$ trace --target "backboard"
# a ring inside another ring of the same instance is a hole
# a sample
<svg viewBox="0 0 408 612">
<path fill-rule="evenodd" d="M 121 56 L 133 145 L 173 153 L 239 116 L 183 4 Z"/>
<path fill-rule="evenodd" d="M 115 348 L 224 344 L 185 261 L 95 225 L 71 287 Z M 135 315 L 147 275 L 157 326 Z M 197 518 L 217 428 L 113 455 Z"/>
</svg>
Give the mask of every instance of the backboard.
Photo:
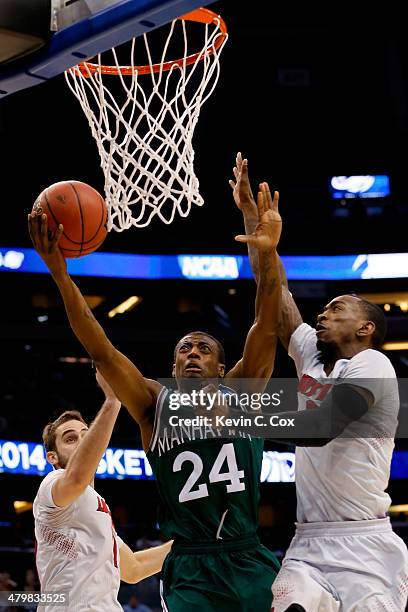
<svg viewBox="0 0 408 612">
<path fill-rule="evenodd" d="M 41 83 L 61 73 L 82 61 L 164 24 L 198 7 L 210 4 L 212 0 L 2 0 L 0 7 L 0 98 Z"/>
</svg>

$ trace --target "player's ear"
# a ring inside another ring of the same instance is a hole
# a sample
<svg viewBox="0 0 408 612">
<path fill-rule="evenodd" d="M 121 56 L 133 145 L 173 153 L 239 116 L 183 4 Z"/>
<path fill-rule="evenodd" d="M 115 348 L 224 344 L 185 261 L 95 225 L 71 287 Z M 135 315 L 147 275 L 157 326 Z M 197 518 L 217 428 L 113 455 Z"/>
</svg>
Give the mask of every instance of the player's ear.
<svg viewBox="0 0 408 612">
<path fill-rule="evenodd" d="M 225 376 L 225 365 L 223 364 L 219 364 L 218 367 L 218 376 L 222 378 Z"/>
<path fill-rule="evenodd" d="M 360 327 L 357 331 L 357 335 L 360 336 L 369 336 L 373 334 L 375 330 L 375 323 L 371 321 L 365 321 Z"/>
<path fill-rule="evenodd" d="M 176 368 L 176 364 L 173 364 L 172 371 L 172 376 L 174 379 L 176 374 L 175 372 Z"/>
<path fill-rule="evenodd" d="M 47 451 L 46 454 L 46 458 L 48 462 L 49 463 L 54 466 L 54 465 L 58 463 L 58 456 L 56 452 L 54 451 Z"/>
</svg>

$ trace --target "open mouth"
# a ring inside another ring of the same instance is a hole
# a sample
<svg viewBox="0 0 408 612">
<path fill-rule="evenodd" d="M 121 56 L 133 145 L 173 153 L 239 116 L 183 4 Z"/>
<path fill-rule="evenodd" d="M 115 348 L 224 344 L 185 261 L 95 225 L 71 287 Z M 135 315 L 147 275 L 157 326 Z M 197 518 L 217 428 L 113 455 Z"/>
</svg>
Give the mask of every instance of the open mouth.
<svg viewBox="0 0 408 612">
<path fill-rule="evenodd" d="M 196 365 L 192 364 L 186 367 L 184 371 L 186 372 L 197 373 L 201 373 L 202 371 L 200 367 Z"/>
<path fill-rule="evenodd" d="M 322 324 L 318 323 L 316 326 L 316 333 L 318 334 L 323 332 L 327 330 Z"/>
</svg>

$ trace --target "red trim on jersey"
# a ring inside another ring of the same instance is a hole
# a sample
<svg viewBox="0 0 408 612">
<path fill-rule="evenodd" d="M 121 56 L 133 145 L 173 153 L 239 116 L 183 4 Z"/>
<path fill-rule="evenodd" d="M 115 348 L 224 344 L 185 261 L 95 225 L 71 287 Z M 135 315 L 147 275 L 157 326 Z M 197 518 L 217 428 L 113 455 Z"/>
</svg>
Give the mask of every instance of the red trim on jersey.
<svg viewBox="0 0 408 612">
<path fill-rule="evenodd" d="M 100 511 L 106 513 L 111 516 L 111 513 L 109 508 L 104 499 L 102 498 L 98 495 L 98 504 L 97 511 Z"/>
</svg>

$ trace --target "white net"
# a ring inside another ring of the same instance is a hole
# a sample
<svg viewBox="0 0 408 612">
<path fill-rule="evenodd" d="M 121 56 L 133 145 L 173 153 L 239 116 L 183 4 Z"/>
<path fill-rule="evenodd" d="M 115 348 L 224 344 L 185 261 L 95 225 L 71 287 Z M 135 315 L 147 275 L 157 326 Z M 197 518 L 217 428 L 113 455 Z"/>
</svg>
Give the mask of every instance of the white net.
<svg viewBox="0 0 408 612">
<path fill-rule="evenodd" d="M 209 98 L 217 83 L 220 71 L 219 56 L 227 37 L 221 30 L 219 17 L 214 24 L 200 25 L 200 31 L 204 33 L 204 44 L 195 61 L 188 66 L 187 22 L 181 19 L 173 21 L 158 64 L 153 64 L 147 33 L 143 35 L 144 45 L 148 60 L 147 74 L 142 74 L 143 69 L 137 67 L 135 60 L 136 38 L 130 42 L 131 62 L 126 71 L 118 61 L 119 50 L 112 49 L 112 74 L 104 74 L 105 57 L 97 56 L 96 64 L 84 64 L 65 73 L 68 85 L 81 104 L 97 144 L 105 179 L 105 196 L 109 211 L 108 230 L 122 231 L 132 226 L 146 227 L 156 214 L 165 224 L 171 223 L 177 213 L 184 218 L 189 214 L 192 204 L 202 206 L 203 200 L 199 192 L 199 182 L 194 171 L 194 159 L 193 136 L 202 105 Z M 167 59 L 170 43 L 176 28 L 181 32 L 184 59 L 176 62 Z"/>
</svg>

